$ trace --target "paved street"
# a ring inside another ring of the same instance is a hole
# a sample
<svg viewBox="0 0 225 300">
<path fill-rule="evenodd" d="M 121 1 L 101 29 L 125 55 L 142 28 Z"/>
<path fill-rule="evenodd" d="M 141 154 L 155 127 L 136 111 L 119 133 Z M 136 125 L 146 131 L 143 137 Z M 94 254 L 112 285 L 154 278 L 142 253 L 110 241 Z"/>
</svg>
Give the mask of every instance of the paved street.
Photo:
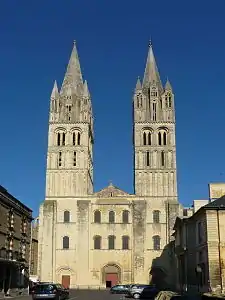
<svg viewBox="0 0 225 300">
<path fill-rule="evenodd" d="M 70 300 L 93 300 L 118 300 L 127 299 L 122 295 L 112 295 L 107 291 L 86 290 L 71 290 L 70 293 Z M 30 300 L 33 298 L 29 295 L 26 296 L 21 296 L 10 298 L 0 298 L 1 300 L 4 299 L 26 300 Z"/>
</svg>

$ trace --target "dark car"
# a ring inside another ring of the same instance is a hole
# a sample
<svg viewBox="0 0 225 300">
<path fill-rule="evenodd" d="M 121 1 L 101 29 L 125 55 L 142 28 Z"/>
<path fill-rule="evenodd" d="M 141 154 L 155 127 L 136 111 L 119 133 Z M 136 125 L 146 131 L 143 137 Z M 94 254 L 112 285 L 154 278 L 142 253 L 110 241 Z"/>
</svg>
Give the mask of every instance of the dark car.
<svg viewBox="0 0 225 300">
<path fill-rule="evenodd" d="M 145 299 L 154 299 L 157 295 L 159 292 L 159 290 L 154 286 L 150 286 L 152 285 L 145 287 L 142 291 L 140 295 L 140 298 Z"/>
<path fill-rule="evenodd" d="M 33 288 L 32 292 L 32 296 L 33 300 L 42 299 L 50 299 L 61 300 L 68 299 L 69 297 L 69 289 L 64 288 L 61 284 L 49 283 L 39 283 Z"/>
<path fill-rule="evenodd" d="M 127 294 L 131 285 L 117 285 L 113 286 L 110 290 L 110 293 L 113 294 Z"/>
<path fill-rule="evenodd" d="M 134 284 L 136 285 L 132 285 L 130 289 L 128 291 L 128 297 L 136 299 L 145 298 L 155 298 L 152 295 L 156 296 L 158 293 L 158 292 L 155 287 L 156 286 L 144 284 Z"/>
</svg>

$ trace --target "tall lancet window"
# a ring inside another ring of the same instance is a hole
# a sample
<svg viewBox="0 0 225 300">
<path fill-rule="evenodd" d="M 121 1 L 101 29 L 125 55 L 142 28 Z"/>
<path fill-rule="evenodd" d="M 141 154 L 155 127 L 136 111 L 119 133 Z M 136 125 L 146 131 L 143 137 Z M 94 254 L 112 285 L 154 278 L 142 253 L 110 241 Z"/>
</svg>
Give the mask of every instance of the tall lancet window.
<svg viewBox="0 0 225 300">
<path fill-rule="evenodd" d="M 163 151 L 161 151 L 161 166 L 164 167 L 165 165 L 165 152 Z"/>
<path fill-rule="evenodd" d="M 152 111 L 152 115 L 153 121 L 156 121 L 157 111 L 157 106 L 156 102 L 153 102 L 152 105 L 153 110 Z"/>
</svg>

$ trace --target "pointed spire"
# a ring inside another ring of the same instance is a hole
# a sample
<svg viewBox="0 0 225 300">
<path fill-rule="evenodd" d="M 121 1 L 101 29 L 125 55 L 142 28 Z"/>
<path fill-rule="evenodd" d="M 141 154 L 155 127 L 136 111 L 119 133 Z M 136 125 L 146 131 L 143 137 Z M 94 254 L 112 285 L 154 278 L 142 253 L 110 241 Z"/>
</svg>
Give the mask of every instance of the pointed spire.
<svg viewBox="0 0 225 300">
<path fill-rule="evenodd" d="M 49 98 L 53 99 L 57 99 L 59 95 L 58 87 L 57 84 L 56 80 L 55 80 L 51 95 L 51 97 Z"/>
<path fill-rule="evenodd" d="M 142 89 L 140 77 L 138 76 L 137 82 L 136 85 L 135 91 L 140 90 Z"/>
<path fill-rule="evenodd" d="M 170 91 L 172 91 L 172 87 L 168 78 L 167 79 L 165 86 L 165 90 Z"/>
<path fill-rule="evenodd" d="M 69 90 L 75 90 L 78 94 L 81 93 L 83 84 L 82 74 L 81 71 L 79 59 L 76 44 L 76 43 L 74 40 L 72 52 L 70 58 L 67 68 L 65 76 L 63 82 L 61 90 L 61 93 L 66 92 L 66 91 L 69 87 Z"/>
<path fill-rule="evenodd" d="M 89 98 L 90 97 L 90 93 L 88 87 L 87 80 L 85 80 L 83 88 L 83 96 Z"/>
<path fill-rule="evenodd" d="M 154 55 L 153 50 L 152 43 L 150 39 L 149 45 L 149 49 L 147 59 L 144 76 L 143 82 L 143 86 L 145 87 L 154 82 L 158 85 L 159 89 L 162 90 L 162 85 L 159 73 Z"/>
</svg>

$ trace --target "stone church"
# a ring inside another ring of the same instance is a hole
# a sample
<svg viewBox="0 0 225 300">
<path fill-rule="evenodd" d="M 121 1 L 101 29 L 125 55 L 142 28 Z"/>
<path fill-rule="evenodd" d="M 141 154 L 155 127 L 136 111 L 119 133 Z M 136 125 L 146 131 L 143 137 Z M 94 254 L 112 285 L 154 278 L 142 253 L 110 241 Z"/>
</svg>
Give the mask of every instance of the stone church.
<svg viewBox="0 0 225 300">
<path fill-rule="evenodd" d="M 40 205 L 39 224 L 39 238 L 38 273 L 40 281 L 49 281 L 60 282 L 65 286 L 84 288 L 100 288 L 109 287 L 117 283 L 149 283 L 153 276 L 155 270 L 160 270 L 166 278 L 174 266 L 168 249 L 173 231 L 173 227 L 176 216 L 182 214 L 182 208 L 178 201 L 177 186 L 174 92 L 168 79 L 165 85 L 162 84 L 151 44 L 149 46 L 146 65 L 143 80 L 138 78 L 133 96 L 133 144 L 134 164 L 133 168 L 134 176 L 134 194 L 129 193 L 111 184 L 99 191 L 94 193 L 93 182 L 93 155 L 94 135 L 92 102 L 87 82 L 83 80 L 76 44 L 74 43 L 72 52 L 61 88 L 55 83 L 52 91 L 50 103 L 45 201 Z"/>
</svg>

